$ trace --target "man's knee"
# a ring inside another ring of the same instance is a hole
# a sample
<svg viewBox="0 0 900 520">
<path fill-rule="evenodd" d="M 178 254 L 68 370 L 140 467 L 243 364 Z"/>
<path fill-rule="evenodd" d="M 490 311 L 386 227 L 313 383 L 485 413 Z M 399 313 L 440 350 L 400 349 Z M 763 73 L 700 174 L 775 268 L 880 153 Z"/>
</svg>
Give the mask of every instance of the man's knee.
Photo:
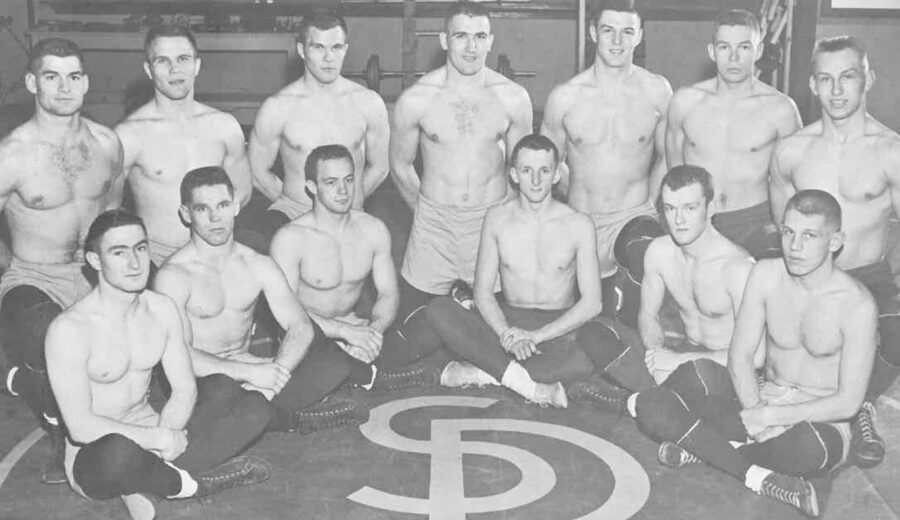
<svg viewBox="0 0 900 520">
<path fill-rule="evenodd" d="M 12 289 L 6 294 L 0 306 L 4 320 L 4 324 L 11 334 L 9 341 L 3 342 L 15 363 L 24 362 L 32 369 L 40 371 L 45 371 L 45 365 L 43 351 L 45 336 L 50 323 L 62 312 L 62 308 L 50 298 L 47 294 L 33 286 L 20 286 Z"/>
<path fill-rule="evenodd" d="M 662 236 L 665 232 L 662 226 L 656 218 L 650 216 L 642 215 L 630 220 L 621 230 L 615 242 L 613 251 L 617 262 L 626 268 L 639 283 L 642 278 L 643 274 L 643 261 L 646 250 L 652 240 L 657 237 Z"/>
<path fill-rule="evenodd" d="M 463 308 L 458 304 L 449 296 L 440 296 L 432 299 L 424 309 L 426 321 L 439 332 L 449 327 L 452 327 L 453 317 L 462 312 L 470 312 Z"/>
<path fill-rule="evenodd" d="M 585 323 L 577 332 L 577 343 L 586 353 L 596 368 L 603 369 L 607 367 L 624 353 L 628 346 L 613 327 L 597 319 Z"/>
<path fill-rule="evenodd" d="M 663 387 L 658 387 L 638 393 L 635 405 L 637 423 L 647 434 L 661 441 L 666 440 L 676 442 L 682 438 L 695 424 L 698 420 L 678 394 L 670 389 Z"/>
<path fill-rule="evenodd" d="M 239 410 L 235 410 L 246 420 L 246 424 L 267 425 L 273 420 L 275 414 L 275 410 L 271 403 L 259 392 L 243 390 L 243 393 L 240 399 Z"/>
<path fill-rule="evenodd" d="M 224 374 L 212 374 L 198 379 L 197 378 L 198 402 L 205 404 L 216 402 L 232 402 L 243 390 L 239 382 Z"/>
<path fill-rule="evenodd" d="M 139 445 L 130 439 L 120 434 L 109 434 L 86 445 L 81 449 L 76 457 L 73 468 L 73 477 L 88 497 L 100 500 L 112 498 L 118 494 L 117 490 L 123 482 L 129 481 L 131 475 L 142 472 L 143 460 L 147 454 Z"/>
<path fill-rule="evenodd" d="M 682 364 L 676 368 L 662 385 L 680 394 L 689 404 L 711 395 L 726 397 L 733 393 L 729 375 L 726 368 L 710 359 L 697 359 Z"/>
<path fill-rule="evenodd" d="M 900 315 L 894 314 L 889 315 L 884 315 L 879 318 L 879 326 L 880 344 L 879 351 L 881 355 L 887 362 L 896 367 L 900 367 Z"/>
</svg>

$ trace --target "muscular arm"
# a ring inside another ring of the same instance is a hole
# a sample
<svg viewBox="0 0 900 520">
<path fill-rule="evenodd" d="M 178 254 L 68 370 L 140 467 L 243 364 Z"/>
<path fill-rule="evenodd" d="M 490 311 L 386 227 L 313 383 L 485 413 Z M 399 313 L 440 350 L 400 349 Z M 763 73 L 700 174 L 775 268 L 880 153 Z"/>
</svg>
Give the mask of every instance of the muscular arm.
<svg viewBox="0 0 900 520">
<path fill-rule="evenodd" d="M 258 263 L 257 274 L 262 282 L 263 291 L 275 318 L 278 323 L 286 332 L 275 358 L 275 363 L 291 371 L 299 364 L 305 355 L 313 339 L 314 331 L 309 317 L 301 305 L 295 293 L 291 290 L 278 266 L 268 257 L 260 255 L 256 260 Z"/>
<path fill-rule="evenodd" d="M 297 294 L 300 277 L 300 263 L 302 256 L 301 250 L 304 246 L 304 242 L 302 239 L 302 233 L 297 232 L 293 226 L 288 225 L 283 227 L 277 231 L 272 240 L 269 251 L 270 256 L 281 270 L 293 294 Z"/>
<path fill-rule="evenodd" d="M 93 413 L 92 393 L 88 367 L 90 356 L 90 342 L 89 323 L 79 323 L 73 318 L 63 315 L 56 319 L 48 329 L 45 342 L 46 363 L 50 383 L 71 439 L 78 443 L 90 443 L 108 434 L 115 433 L 125 436 L 146 450 L 158 450 L 162 445 L 162 429 L 158 427 L 145 427 L 128 424 Z"/>
<path fill-rule="evenodd" d="M 775 223 L 780 227 L 787 202 L 797 191 L 793 183 L 792 175 L 791 146 L 791 140 L 778 142 L 770 162 L 769 171 L 769 196 L 772 214 Z"/>
<path fill-rule="evenodd" d="M 515 88 L 515 95 L 503 99 L 508 105 L 510 124 L 506 134 L 505 141 L 507 164 L 511 161 L 512 151 L 521 138 L 533 132 L 533 112 L 531 102 L 527 92 L 524 88 L 516 84 L 510 85 Z"/>
<path fill-rule="evenodd" d="M 387 176 L 389 171 L 388 153 L 390 134 L 390 125 L 387 110 L 383 101 L 377 93 L 367 92 L 369 99 L 365 100 L 363 113 L 367 122 L 367 127 L 365 136 L 366 162 L 362 175 L 363 198 L 367 197 L 377 189 Z"/>
<path fill-rule="evenodd" d="M 567 95 L 568 87 L 563 84 L 553 89 L 548 98 L 545 108 L 540 130 L 541 134 L 549 138 L 554 144 L 559 152 L 559 160 L 561 177 L 556 189 L 563 194 L 568 194 L 569 178 L 569 170 L 565 162 L 567 149 L 566 144 L 566 132 L 564 124 L 564 119 L 569 103 Z"/>
<path fill-rule="evenodd" d="M 122 143 L 115 133 L 111 131 L 111 175 L 112 175 L 110 187 L 107 196 L 106 210 L 114 209 L 118 208 L 122 205 L 126 173 L 124 169 L 124 152 Z"/>
<path fill-rule="evenodd" d="M 867 389 L 876 350 L 876 336 L 878 311 L 870 295 L 865 294 L 844 306 L 841 316 L 841 334 L 844 339 L 840 355 L 839 384 L 837 393 L 799 404 L 781 405 L 767 405 L 765 413 L 768 417 L 769 426 L 791 426 L 803 421 L 818 422 L 825 422 L 845 420 L 855 415 L 863 401 Z"/>
<path fill-rule="evenodd" d="M 252 176 L 253 185 L 261 191 L 268 199 L 273 201 L 281 196 L 283 189 L 283 181 L 271 169 L 276 159 L 279 150 L 282 132 L 285 123 L 282 108 L 278 102 L 277 95 L 265 101 L 259 110 L 250 139 L 247 152 Z"/>
<path fill-rule="evenodd" d="M 665 135 L 665 154 L 667 166 L 670 168 L 684 164 L 684 158 L 683 149 L 685 137 L 685 133 L 683 125 L 687 110 L 685 96 L 685 91 L 679 91 L 673 96 L 669 105 Z"/>
<path fill-rule="evenodd" d="M 494 289 L 499 272 L 500 257 L 497 242 L 498 223 L 499 217 L 496 211 L 489 210 L 485 219 L 482 230 L 476 266 L 473 291 L 475 303 L 480 314 L 495 333 L 500 336 L 510 327 L 494 294 Z"/>
<path fill-rule="evenodd" d="M 765 305 L 766 293 L 771 282 L 769 279 L 774 273 L 767 261 L 754 266 L 751 270 L 737 317 L 728 354 L 728 368 L 736 394 L 744 409 L 751 408 L 760 402 L 755 370 L 755 359 L 761 341 L 764 341 L 764 334 L 766 326 Z M 781 260 L 774 260 L 771 262 L 781 262 Z"/>
<path fill-rule="evenodd" d="M 662 84 L 661 91 L 661 101 L 659 105 L 660 117 L 655 130 L 654 137 L 654 162 L 651 168 L 649 180 L 649 198 L 650 202 L 655 203 L 659 194 L 660 187 L 663 179 L 668 170 L 666 150 L 667 125 L 668 117 L 668 108 L 672 95 L 672 90 L 667 80 L 660 78 Z"/>
<path fill-rule="evenodd" d="M 646 350 L 663 348 L 665 344 L 664 330 L 660 318 L 660 313 L 663 303 L 666 289 L 660 268 L 664 250 L 662 240 L 666 240 L 666 237 L 655 238 L 647 249 L 644 260 L 644 276 L 641 287 L 641 294 L 638 318 L 638 327 L 641 339 L 644 344 Z"/>
<path fill-rule="evenodd" d="M 392 178 L 401 195 L 410 208 L 415 208 L 421 182 L 413 165 L 418 149 L 420 108 L 416 92 L 407 91 L 399 98 L 394 110 L 391 129 L 389 155 L 390 167 Z"/>
<path fill-rule="evenodd" d="M 542 343 L 560 337 L 578 328 L 598 315 L 602 309 L 600 270 L 596 250 L 596 233 L 592 222 L 588 217 L 578 214 L 577 219 L 570 232 L 577 237 L 576 250 L 576 273 L 580 295 L 579 300 L 558 318 L 535 331 L 534 336 L 535 343 Z"/>
<path fill-rule="evenodd" d="M 246 206 L 250 199 L 252 192 L 252 178 L 249 161 L 246 152 L 243 131 L 235 118 L 229 115 L 225 138 L 226 152 L 223 167 L 226 171 L 234 187 L 234 194 L 241 207 Z"/>
<path fill-rule="evenodd" d="M 171 395 L 161 411 L 160 416 L 159 426 L 176 430 L 184 429 L 193 411 L 197 396 L 197 388 L 190 357 L 183 333 L 182 321 L 178 311 L 170 301 L 163 298 L 159 316 L 167 329 L 167 342 L 161 360 L 164 371 L 171 388 Z"/>
<path fill-rule="evenodd" d="M 373 219 L 375 224 L 372 235 L 375 245 L 372 269 L 372 275 L 377 295 L 370 317 L 370 326 L 382 333 L 389 327 L 396 317 L 399 301 L 399 289 L 394 265 L 391 253 L 391 240 L 389 232 L 384 224 L 379 220 Z"/>
</svg>

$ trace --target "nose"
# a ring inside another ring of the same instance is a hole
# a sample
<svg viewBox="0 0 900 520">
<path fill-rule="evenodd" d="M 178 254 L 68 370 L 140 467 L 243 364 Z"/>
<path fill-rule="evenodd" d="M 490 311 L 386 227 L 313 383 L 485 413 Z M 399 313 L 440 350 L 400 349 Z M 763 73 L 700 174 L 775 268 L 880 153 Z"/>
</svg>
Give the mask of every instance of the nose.
<svg viewBox="0 0 900 520">
<path fill-rule="evenodd" d="M 64 77 L 60 79 L 59 87 L 59 91 L 65 93 L 69 92 L 71 89 L 71 80 L 68 78 Z"/>
<path fill-rule="evenodd" d="M 676 224 L 681 224 L 685 222 L 686 220 L 685 214 L 683 210 L 679 209 L 677 211 L 676 209 L 675 220 Z"/>
<path fill-rule="evenodd" d="M 843 86 L 843 82 L 839 79 L 837 80 L 832 82 L 832 95 L 834 96 L 838 96 L 842 95 L 844 90 Z"/>
<path fill-rule="evenodd" d="M 801 234 L 794 234 L 791 239 L 790 244 L 790 249 L 793 251 L 801 251 L 803 247 L 802 238 Z"/>
<path fill-rule="evenodd" d="M 474 37 L 468 37 L 466 40 L 466 50 L 471 52 L 471 51 L 475 50 L 477 43 Z"/>
<path fill-rule="evenodd" d="M 738 61 L 738 49 L 736 48 L 732 48 L 729 52 L 729 60 L 732 61 Z"/>
<path fill-rule="evenodd" d="M 348 191 L 348 187 L 346 182 L 339 182 L 338 185 L 337 190 L 338 188 L 338 193 L 342 195 L 346 194 Z"/>
<path fill-rule="evenodd" d="M 136 269 L 140 267 L 140 260 L 138 254 L 134 251 L 130 251 L 128 254 L 128 267 L 132 269 Z"/>
<path fill-rule="evenodd" d="M 221 220 L 222 219 L 221 212 L 218 210 L 214 210 L 210 212 L 210 221 L 213 222 L 217 222 Z"/>
<path fill-rule="evenodd" d="M 616 44 L 621 44 L 621 43 L 623 39 L 623 35 L 622 33 L 618 31 L 614 31 L 613 34 L 613 43 Z"/>
<path fill-rule="evenodd" d="M 541 176 L 540 172 L 533 172 L 531 176 L 531 183 L 533 187 L 539 187 L 540 185 L 541 180 Z"/>
</svg>

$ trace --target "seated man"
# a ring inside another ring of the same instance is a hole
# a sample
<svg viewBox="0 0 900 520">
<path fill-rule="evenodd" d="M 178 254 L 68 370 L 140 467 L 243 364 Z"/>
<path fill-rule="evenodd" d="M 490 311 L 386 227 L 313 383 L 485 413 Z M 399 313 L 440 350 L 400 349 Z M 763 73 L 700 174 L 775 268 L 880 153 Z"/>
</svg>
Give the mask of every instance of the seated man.
<svg viewBox="0 0 900 520">
<path fill-rule="evenodd" d="M 842 247 L 841 209 L 834 197 L 821 190 L 798 191 L 787 204 L 782 224 L 783 259 L 761 260 L 750 272 L 730 349 L 727 369 L 707 359 L 681 364 L 662 386 L 630 398 L 628 406 L 646 432 L 664 441 L 659 450 L 660 462 L 673 468 L 700 459 L 744 482 L 747 488 L 792 505 L 812 517 L 821 514 L 816 488 L 804 478 L 823 477 L 846 459 L 850 438 L 849 419 L 856 414 L 864 398 L 876 350 L 877 308 L 872 296 L 861 283 L 834 265 L 833 254 Z M 754 361 L 762 337 L 766 342 L 764 377 L 758 379 Z"/>
<path fill-rule="evenodd" d="M 281 228 L 274 237 L 271 246 L 271 256 L 280 267 L 312 319 L 349 355 L 367 365 L 358 366 L 358 371 L 370 370 L 376 385 L 394 388 L 437 384 L 440 370 L 433 364 L 421 363 L 405 366 L 418 359 L 437 350 L 441 345 L 440 339 L 428 325 L 421 307 L 399 320 L 398 327 L 390 327 L 397 313 L 399 294 L 397 279 L 391 256 L 391 236 L 382 221 L 361 211 L 352 209 L 356 188 L 353 159 L 349 149 L 339 144 L 319 146 L 310 152 L 305 163 L 306 187 L 313 202 L 313 209 Z M 359 305 L 365 282 L 371 274 L 377 296 L 367 319 L 358 316 L 353 310 Z M 407 367 L 392 372 L 391 367 Z"/>
<path fill-rule="evenodd" d="M 448 297 L 437 298 L 427 307 L 428 318 L 448 347 L 473 364 L 451 362 L 445 369 L 440 382 L 446 386 L 500 383 L 533 402 L 566 408 L 567 398 L 563 384 L 591 374 L 594 364 L 583 349 L 600 349 L 617 338 L 611 329 L 594 320 L 601 310 L 599 269 L 593 224 L 589 218 L 551 197 L 552 186 L 559 181 L 558 154 L 555 145 L 546 136 L 530 135 L 522 139 L 513 149 L 510 175 L 518 187 L 518 197 L 489 210 L 483 227 L 475 275 L 474 295 L 477 312 L 470 312 Z M 503 301 L 499 303 L 494 293 L 498 274 L 503 288 Z"/>
<path fill-rule="evenodd" d="M 213 375 L 195 382 L 177 310 L 168 298 L 146 289 L 150 263 L 148 240 L 142 220 L 122 210 L 110 210 L 98 216 L 90 226 L 85 243 L 87 263 L 100 274 L 97 288 L 53 320 L 46 337 L 46 358 L 50 382 L 69 432 L 65 452 L 66 475 L 72 488 L 86 497 L 102 501 L 123 495 L 135 519 L 153 518 L 153 504 L 138 493 L 170 498 L 201 496 L 230 487 L 263 481 L 271 475 L 267 462 L 248 456 L 232 458 L 258 436 L 272 416 L 270 405 L 256 392 L 244 392 L 228 378 Z M 158 413 L 147 400 L 152 368 L 160 361 L 171 386 L 171 396 Z"/>
<path fill-rule="evenodd" d="M 638 392 L 649 389 L 664 381 L 680 364 L 693 360 L 709 359 L 723 366 L 727 365 L 728 349 L 746 281 L 753 263 L 749 254 L 726 238 L 710 224 L 715 206 L 711 175 L 704 169 L 696 166 L 682 165 L 671 169 L 662 180 L 660 203 L 670 234 L 652 240 L 645 257 L 639 317 L 640 341 L 626 341 L 628 350 L 604 368 L 605 377 L 629 392 Z M 596 379 L 589 384 L 581 383 L 570 389 L 570 399 L 610 411 L 621 411 L 626 394 L 607 387 L 602 381 Z M 685 337 L 679 342 L 667 341 L 660 314 L 667 290 L 672 296 L 684 325 Z"/>
</svg>

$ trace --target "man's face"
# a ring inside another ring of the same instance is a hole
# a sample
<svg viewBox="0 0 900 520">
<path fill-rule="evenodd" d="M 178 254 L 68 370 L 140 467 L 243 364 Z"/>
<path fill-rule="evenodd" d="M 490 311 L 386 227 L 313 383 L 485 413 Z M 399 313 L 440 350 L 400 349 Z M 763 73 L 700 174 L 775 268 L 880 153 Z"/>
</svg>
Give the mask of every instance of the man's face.
<svg viewBox="0 0 900 520">
<path fill-rule="evenodd" d="M 147 75 L 153 81 L 156 91 L 168 98 L 175 100 L 180 100 L 185 98 L 193 92 L 196 77 L 200 70 L 201 60 L 196 55 L 195 50 L 188 39 L 181 36 L 175 37 L 159 37 L 151 45 L 144 68 Z"/>
<path fill-rule="evenodd" d="M 239 210 L 238 206 L 234 203 L 233 196 L 225 185 L 221 184 L 206 186 L 200 186 L 193 189 L 189 206 L 182 206 L 182 215 L 190 224 L 192 233 L 199 237 L 211 246 L 220 246 L 226 244 L 232 236 L 235 218 Z"/>
<path fill-rule="evenodd" d="M 760 56 L 762 48 L 759 33 L 746 26 L 736 26 L 724 25 L 718 27 L 713 41 L 709 46 L 708 50 L 710 59 L 716 63 L 719 78 L 729 83 L 740 83 L 753 77 L 755 62 Z"/>
<path fill-rule="evenodd" d="M 446 32 L 440 34 L 440 41 L 442 48 L 446 50 L 448 63 L 462 75 L 474 75 L 484 68 L 487 56 L 492 46 L 493 37 L 490 33 L 490 22 L 487 16 L 470 17 L 464 14 L 460 14 L 453 17 L 446 28 Z"/>
<path fill-rule="evenodd" d="M 146 288 L 150 270 L 150 261 L 148 241 L 144 229 L 138 225 L 127 225 L 109 229 L 100 240 L 98 253 L 87 253 L 87 259 L 109 285 L 125 292 L 134 293 L 140 292 Z"/>
<path fill-rule="evenodd" d="M 814 271 L 826 262 L 842 244 L 842 234 L 826 224 L 825 217 L 821 215 L 805 215 L 794 209 L 788 209 L 785 213 L 782 225 L 782 245 L 784 253 L 784 262 L 789 273 L 793 276 L 804 276 Z"/>
<path fill-rule="evenodd" d="M 824 113 L 832 120 L 842 120 L 858 112 L 863 105 L 866 95 L 874 80 L 860 56 L 853 49 L 844 49 L 837 52 L 821 53 L 814 59 L 814 71 L 810 81 L 810 87 L 819 100 Z"/>
<path fill-rule="evenodd" d="M 61 57 L 49 55 L 42 58 L 39 69 L 36 73 L 28 72 L 26 76 L 26 87 L 30 93 L 34 94 L 40 110 L 58 116 L 71 116 L 79 111 L 83 103 L 84 97 L 88 89 L 88 78 L 78 57 L 74 56 Z"/>
<path fill-rule="evenodd" d="M 634 50 L 640 43 L 642 36 L 639 16 L 635 13 L 604 10 L 596 24 L 590 27 L 591 37 L 597 45 L 597 56 L 606 66 L 615 68 L 630 65 L 633 61 Z"/>
<path fill-rule="evenodd" d="M 320 83 L 329 84 L 335 81 L 340 75 L 345 57 L 349 47 L 344 29 L 337 26 L 323 31 L 314 27 L 310 28 L 306 38 L 306 42 L 297 46 L 298 52 L 305 62 L 305 73 L 309 73 Z"/>
<path fill-rule="evenodd" d="M 336 214 L 345 214 L 350 211 L 355 191 L 355 178 L 353 164 L 348 160 L 342 158 L 319 161 L 317 168 L 317 182 L 307 181 L 307 187 L 315 195 L 316 203 L 321 205 L 330 212 Z"/>
<path fill-rule="evenodd" d="M 535 203 L 541 202 L 551 195 L 553 185 L 558 182 L 560 177 L 558 168 L 552 152 L 547 150 L 533 150 L 524 148 L 519 151 L 515 165 L 510 172 L 512 179 L 518 184 L 519 190 L 530 202 Z"/>
<path fill-rule="evenodd" d="M 679 246 L 685 246 L 694 242 L 703 232 L 709 223 L 709 212 L 708 203 L 705 199 L 702 186 L 698 183 L 691 183 L 674 191 L 666 185 L 662 186 L 661 197 L 663 212 L 673 241 Z"/>
</svg>

